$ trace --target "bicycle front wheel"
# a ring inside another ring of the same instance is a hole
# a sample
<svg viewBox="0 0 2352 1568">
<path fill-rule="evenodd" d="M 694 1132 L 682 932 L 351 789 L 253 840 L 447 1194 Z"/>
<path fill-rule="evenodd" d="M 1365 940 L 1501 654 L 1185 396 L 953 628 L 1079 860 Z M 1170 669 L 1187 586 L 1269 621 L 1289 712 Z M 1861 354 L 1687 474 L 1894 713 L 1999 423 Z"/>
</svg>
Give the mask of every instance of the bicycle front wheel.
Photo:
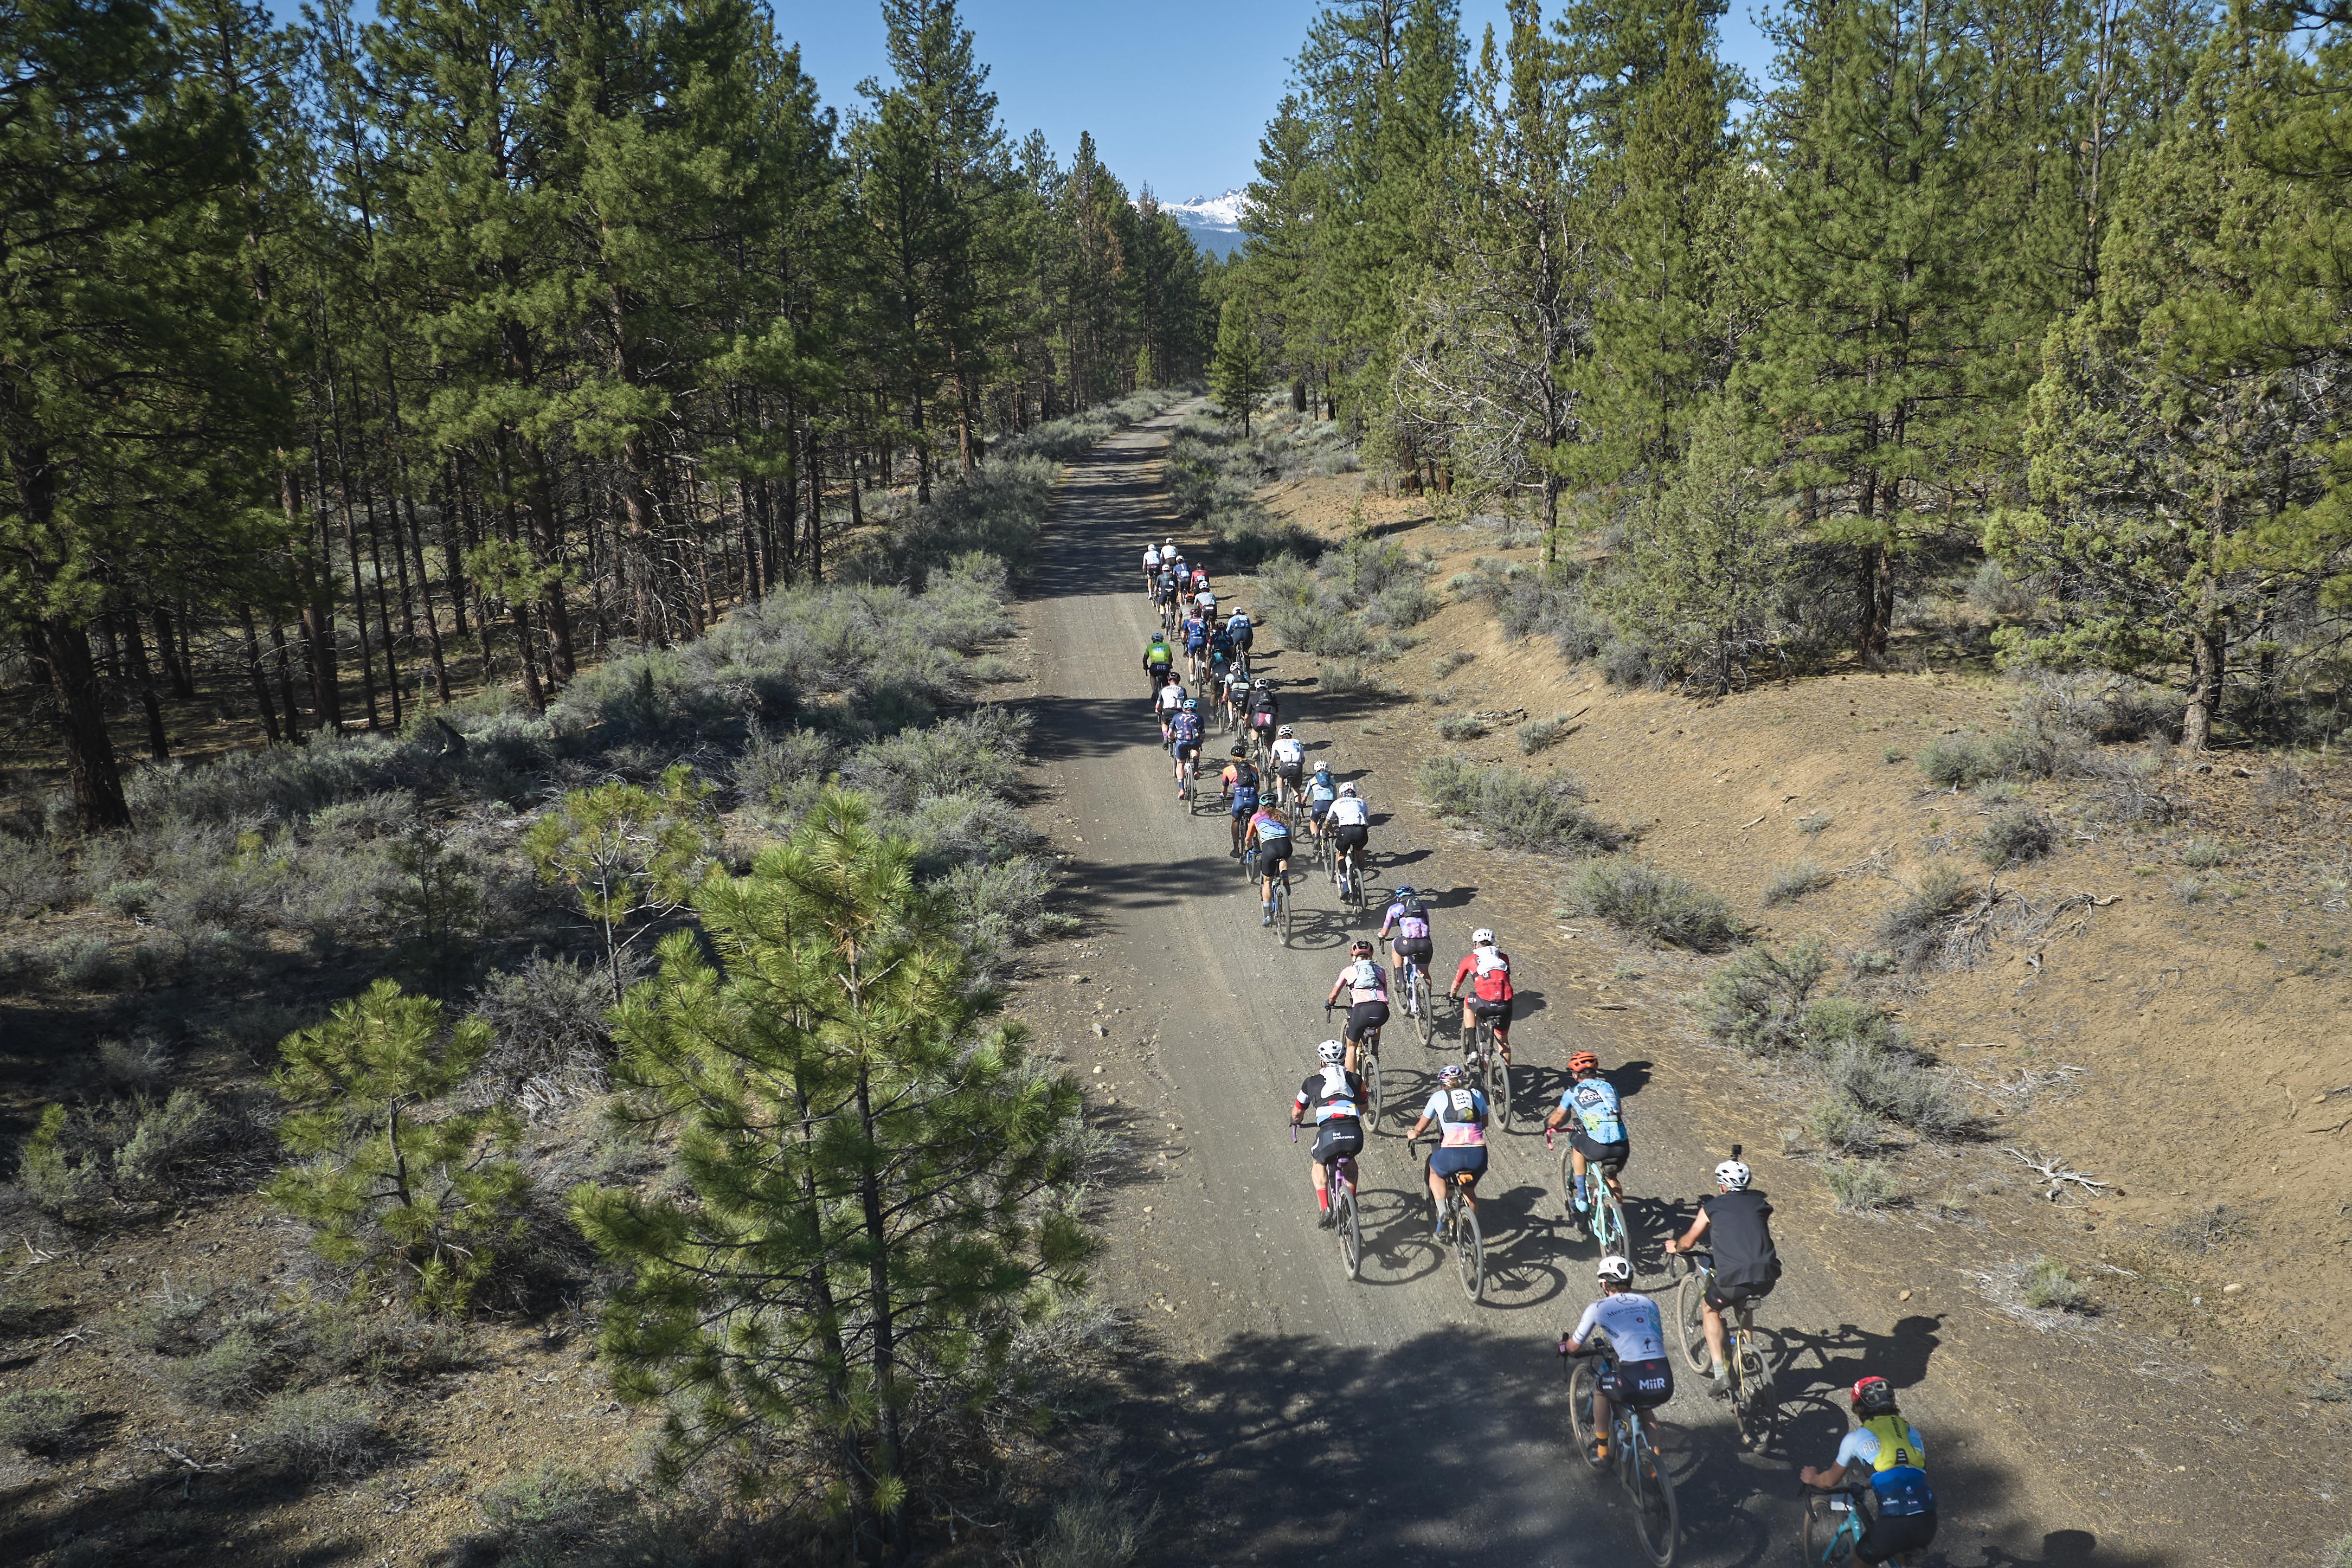
<svg viewBox="0 0 2352 1568">
<path fill-rule="evenodd" d="M 1376 1133 L 1381 1107 L 1381 1079 L 1380 1058 L 1376 1048 L 1370 1048 L 1368 1041 L 1368 1047 L 1362 1053 L 1360 1064 L 1367 1091 L 1368 1126 Z"/>
<path fill-rule="evenodd" d="M 1360 1216 L 1352 1190 L 1342 1182 L 1342 1192 L 1336 1201 L 1339 1207 L 1336 1225 L 1347 1276 L 1352 1281 L 1360 1279 L 1362 1244 Z"/>
<path fill-rule="evenodd" d="M 1466 1296 L 1474 1303 L 1480 1301 L 1483 1291 L 1483 1236 L 1475 1213 L 1465 1201 L 1457 1211 L 1453 1239 L 1458 1273 Z"/>
<path fill-rule="evenodd" d="M 1630 1483 L 1636 1506 L 1636 1528 L 1647 1558 L 1657 1568 L 1670 1568 L 1675 1557 L 1678 1531 L 1678 1517 L 1672 1482 L 1664 1464 L 1653 1447 L 1645 1422 L 1633 1443 L 1629 1470 Z"/>
<path fill-rule="evenodd" d="M 1570 1361 L 1568 1380 L 1570 1426 L 1577 1449 L 1590 1468 L 1600 1471 L 1605 1465 L 1593 1458 L 1592 1446 L 1594 1437 L 1593 1402 L 1597 1388 L 1597 1377 L 1591 1359 L 1579 1358 Z"/>
<path fill-rule="evenodd" d="M 1489 1057 L 1489 1101 L 1503 1130 L 1508 1131 L 1513 1118 L 1509 1065 L 1496 1049 Z"/>
<path fill-rule="evenodd" d="M 1420 973 L 1417 965 L 1409 965 L 1412 969 L 1412 985 L 1417 1007 L 1419 1033 L 1425 1048 L 1432 1045 L 1435 1030 L 1435 999 L 1426 981 Z"/>
<path fill-rule="evenodd" d="M 1807 1498 L 1801 1534 L 1801 1562 L 1810 1568 L 1825 1568 L 1834 1562 L 1843 1562 L 1848 1554 L 1852 1533 L 1845 1526 L 1854 1516 L 1849 1511 L 1832 1510 L 1829 1496 L 1816 1494 Z"/>
<path fill-rule="evenodd" d="M 1704 1325 L 1704 1295 L 1711 1277 L 1708 1270 L 1693 1265 L 1687 1266 L 1677 1286 L 1675 1319 L 1685 1362 L 1695 1373 L 1711 1371 L 1711 1352 L 1706 1339 Z"/>
<path fill-rule="evenodd" d="M 1621 1203 L 1597 1171 L 1588 1170 L 1588 1185 L 1594 1188 L 1596 1233 L 1602 1254 L 1615 1253 L 1633 1259 L 1633 1246 Z"/>
<path fill-rule="evenodd" d="M 1287 948 L 1292 939 L 1292 912 L 1290 897 L 1286 880 L 1276 885 L 1276 920 L 1282 944 Z"/>
</svg>

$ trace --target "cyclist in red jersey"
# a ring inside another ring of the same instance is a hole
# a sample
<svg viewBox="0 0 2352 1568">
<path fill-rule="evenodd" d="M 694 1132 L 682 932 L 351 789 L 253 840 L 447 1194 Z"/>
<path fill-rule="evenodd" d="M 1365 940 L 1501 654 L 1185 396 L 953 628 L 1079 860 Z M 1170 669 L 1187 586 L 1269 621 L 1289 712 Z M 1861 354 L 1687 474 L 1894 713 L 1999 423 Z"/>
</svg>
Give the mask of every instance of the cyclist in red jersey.
<svg viewBox="0 0 2352 1568">
<path fill-rule="evenodd" d="M 1477 1017 L 1490 1018 L 1496 1045 L 1506 1064 L 1513 1061 L 1507 1034 L 1515 995 L 1511 981 L 1509 957 L 1496 947 L 1493 931 L 1482 928 L 1473 932 L 1471 952 L 1460 962 L 1448 994 L 1448 1000 L 1460 999 L 1463 1004 L 1462 1029 L 1465 1045 L 1474 1033 Z M 1471 989 L 1465 995 L 1465 982 Z"/>
</svg>

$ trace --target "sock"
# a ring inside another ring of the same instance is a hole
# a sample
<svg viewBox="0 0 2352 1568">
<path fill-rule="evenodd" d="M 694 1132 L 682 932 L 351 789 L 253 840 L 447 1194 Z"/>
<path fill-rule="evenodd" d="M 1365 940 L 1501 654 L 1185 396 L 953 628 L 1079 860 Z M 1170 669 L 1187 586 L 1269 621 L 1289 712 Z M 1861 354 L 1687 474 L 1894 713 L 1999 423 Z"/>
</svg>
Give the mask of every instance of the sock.
<svg viewBox="0 0 2352 1568">
<path fill-rule="evenodd" d="M 1713 1363 L 1713 1376 L 1719 1381 L 1727 1377 L 1727 1366 L 1725 1361 L 1717 1360 Z"/>
<path fill-rule="evenodd" d="M 1329 1194 L 1328 1189 L 1318 1189 L 1318 1209 L 1328 1212 L 1329 1206 Z"/>
</svg>

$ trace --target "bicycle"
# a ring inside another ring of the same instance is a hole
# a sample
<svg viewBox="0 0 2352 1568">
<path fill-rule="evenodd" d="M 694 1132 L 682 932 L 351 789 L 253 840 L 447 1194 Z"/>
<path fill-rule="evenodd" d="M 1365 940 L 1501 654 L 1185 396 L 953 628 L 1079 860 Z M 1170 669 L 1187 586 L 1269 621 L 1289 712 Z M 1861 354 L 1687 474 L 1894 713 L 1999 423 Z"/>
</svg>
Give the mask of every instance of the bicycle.
<svg viewBox="0 0 2352 1568">
<path fill-rule="evenodd" d="M 1418 959 L 1408 959 L 1405 964 L 1404 999 L 1409 1014 L 1416 1019 L 1419 1034 L 1425 1048 L 1433 1045 L 1435 1029 L 1435 1004 L 1426 966 Z"/>
<path fill-rule="evenodd" d="M 1875 1493 L 1866 1481 L 1849 1479 L 1833 1489 L 1825 1489 L 1799 1483 L 1798 1494 L 1805 1502 L 1800 1560 L 1810 1568 L 1834 1568 L 1850 1561 L 1853 1548 L 1868 1531 L 1878 1510 Z M 1897 1568 L 1906 1568 L 1916 1560 L 1911 1552 L 1899 1552 L 1889 1560 Z"/>
<path fill-rule="evenodd" d="M 1742 1301 L 1725 1318 L 1725 1333 L 1729 1396 L 1743 1447 L 1759 1448 L 1768 1434 L 1773 1407 L 1769 1392 L 1780 1359 L 1768 1334 L 1755 1329 L 1752 1301 Z M 1711 1253 L 1677 1251 L 1669 1255 L 1669 1270 L 1677 1280 L 1675 1317 L 1685 1360 L 1694 1373 L 1711 1372 L 1712 1353 L 1704 1333 L 1704 1299 L 1716 1281 Z"/>
<path fill-rule="evenodd" d="M 1671 1568 L 1677 1544 L 1678 1514 L 1671 1479 L 1656 1449 L 1649 1412 L 1627 1405 L 1621 1397 L 1611 1399 L 1611 1437 L 1619 1481 L 1634 1501 L 1637 1536 L 1649 1561 L 1658 1568 Z M 1596 1474 L 1606 1469 L 1610 1461 L 1595 1458 L 1593 1402 L 1601 1378 L 1594 1359 L 1615 1363 L 1614 1350 L 1603 1342 L 1577 1352 L 1561 1352 L 1563 1360 L 1573 1363 L 1567 1372 L 1571 1426 L 1580 1455 Z"/>
<path fill-rule="evenodd" d="M 1366 1090 L 1367 1112 L 1364 1121 L 1368 1133 L 1376 1133 L 1382 1100 L 1381 1073 L 1379 1051 L 1380 1044 L 1380 1027 L 1376 1026 L 1367 1030 L 1359 1048 L 1359 1074 L 1363 1079 Z M 1338 1004 L 1327 1002 L 1324 1009 L 1327 1019 Z"/>
<path fill-rule="evenodd" d="M 1289 892 L 1288 872 L 1286 868 L 1284 874 L 1276 880 L 1274 888 L 1274 927 L 1283 946 L 1289 947 L 1292 938 L 1292 909 Z"/>
<path fill-rule="evenodd" d="M 1504 1060 L 1494 1040 L 1492 1018 L 1483 1014 L 1475 1015 L 1472 1037 L 1465 1044 L 1465 1065 L 1470 1066 L 1501 1129 L 1508 1131 L 1511 1121 L 1509 1065 Z"/>
<path fill-rule="evenodd" d="M 1335 845 L 1331 851 L 1335 867 L 1334 879 L 1340 903 L 1359 914 L 1362 913 L 1366 902 L 1362 873 L 1353 854 L 1339 850 Z M 1326 839 L 1334 837 L 1327 824 Z"/>
<path fill-rule="evenodd" d="M 1466 1194 L 1475 1177 L 1470 1173 L 1458 1173 L 1445 1184 L 1446 1197 L 1442 1221 L 1444 1236 L 1444 1245 L 1453 1253 L 1465 1293 L 1474 1304 L 1482 1299 L 1484 1258 L 1483 1236 L 1475 1208 L 1466 1200 Z"/>
<path fill-rule="evenodd" d="M 1586 1216 L 1579 1215 L 1575 1204 L 1572 1140 L 1558 1144 L 1558 1173 L 1563 1201 L 1570 1225 L 1588 1230 L 1601 1257 L 1615 1254 L 1633 1258 L 1633 1247 L 1615 1178 L 1622 1167 L 1615 1165 L 1598 1166 L 1587 1163 L 1587 1196 L 1591 1205 Z M 1546 1149 L 1554 1148 L 1554 1131 L 1546 1129 Z"/>
<path fill-rule="evenodd" d="M 1362 1247 L 1360 1219 L 1356 1194 L 1356 1156 L 1342 1154 L 1330 1161 L 1323 1162 L 1330 1200 L 1330 1226 L 1337 1231 L 1347 1277 L 1352 1281 L 1360 1279 Z M 1299 1124 L 1292 1123 L 1293 1145 L 1297 1142 Z"/>
</svg>

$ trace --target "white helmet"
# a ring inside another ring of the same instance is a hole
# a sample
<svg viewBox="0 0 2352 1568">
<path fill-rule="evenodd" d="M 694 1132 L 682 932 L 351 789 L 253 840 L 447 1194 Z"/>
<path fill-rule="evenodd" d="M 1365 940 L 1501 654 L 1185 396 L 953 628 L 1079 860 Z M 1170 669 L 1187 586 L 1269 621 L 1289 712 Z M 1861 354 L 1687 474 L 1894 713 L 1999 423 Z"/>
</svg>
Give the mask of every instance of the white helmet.
<svg viewBox="0 0 2352 1568">
<path fill-rule="evenodd" d="M 1261 675 L 1255 679 L 1254 685 L 1255 689 L 1267 689 L 1269 686 L 1269 679 Z"/>
<path fill-rule="evenodd" d="M 1352 782 L 1341 784 L 1339 789 L 1339 794 L 1347 796 L 1353 796 L 1357 794 L 1356 787 Z"/>
<path fill-rule="evenodd" d="M 1629 1260 L 1624 1256 L 1611 1254 L 1600 1258 L 1596 1267 L 1596 1279 L 1605 1283 L 1629 1284 L 1632 1278 L 1632 1269 Z"/>
<path fill-rule="evenodd" d="M 1472 932 L 1471 941 L 1474 946 L 1494 945 L 1495 934 L 1490 928 L 1478 928 Z"/>
<path fill-rule="evenodd" d="M 1719 1185 L 1729 1191 L 1742 1191 L 1748 1186 L 1752 1178 L 1752 1172 L 1747 1164 L 1738 1160 L 1728 1160 L 1716 1166 L 1714 1173 Z"/>
<path fill-rule="evenodd" d="M 1318 1046 L 1318 1054 L 1320 1060 L 1328 1064 L 1339 1064 L 1344 1060 L 1346 1047 L 1339 1039 L 1328 1039 Z"/>
<path fill-rule="evenodd" d="M 1285 723 L 1278 728 L 1278 738 L 1294 738 L 1294 727 Z"/>
</svg>

